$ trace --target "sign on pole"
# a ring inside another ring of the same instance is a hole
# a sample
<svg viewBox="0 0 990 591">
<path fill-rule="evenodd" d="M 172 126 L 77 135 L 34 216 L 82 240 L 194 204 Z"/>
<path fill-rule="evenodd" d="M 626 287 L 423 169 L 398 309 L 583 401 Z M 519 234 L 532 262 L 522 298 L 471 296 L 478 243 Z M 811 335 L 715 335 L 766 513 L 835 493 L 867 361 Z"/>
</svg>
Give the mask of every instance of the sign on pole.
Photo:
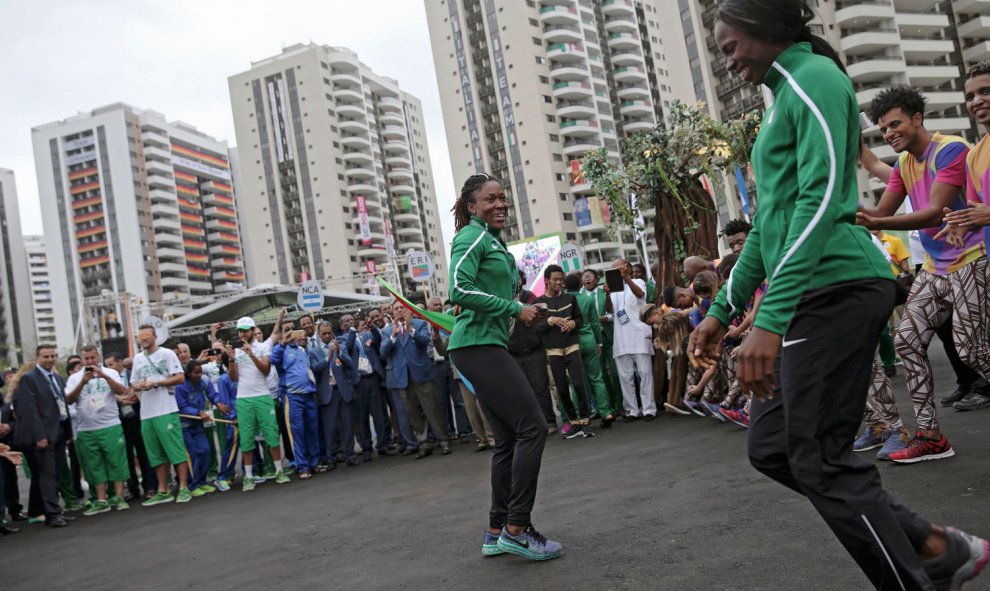
<svg viewBox="0 0 990 591">
<path fill-rule="evenodd" d="M 581 251 L 574 243 L 565 243 L 560 250 L 560 265 L 566 274 L 581 269 L 583 266 Z"/>
<path fill-rule="evenodd" d="M 364 195 L 355 196 L 356 205 L 359 221 L 359 229 L 362 245 L 366 246 L 371 245 L 372 241 L 371 232 L 368 214 L 366 199 Z"/>
<path fill-rule="evenodd" d="M 154 327 L 156 335 L 156 345 L 160 346 L 168 340 L 169 336 L 169 330 L 167 324 L 160 318 L 156 316 L 148 316 L 142 324 L 148 324 Z"/>
<path fill-rule="evenodd" d="M 297 304 L 300 309 L 306 311 L 315 311 L 320 310 L 323 306 L 323 293 L 317 280 L 307 280 L 300 285 L 297 297 Z"/>
<path fill-rule="evenodd" d="M 429 280 L 433 273 L 433 265 L 431 256 L 428 253 L 419 251 L 410 251 L 408 254 L 408 274 L 411 279 L 416 282 L 420 282 Z"/>
</svg>

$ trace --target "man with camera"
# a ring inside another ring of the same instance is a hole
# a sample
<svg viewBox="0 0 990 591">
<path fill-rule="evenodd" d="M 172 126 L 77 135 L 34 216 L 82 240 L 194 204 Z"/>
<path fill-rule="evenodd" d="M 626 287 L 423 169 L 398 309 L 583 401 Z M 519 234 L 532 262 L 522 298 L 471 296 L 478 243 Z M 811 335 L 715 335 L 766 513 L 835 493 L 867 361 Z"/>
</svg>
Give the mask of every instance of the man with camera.
<svg viewBox="0 0 990 591">
<path fill-rule="evenodd" d="M 85 345 L 81 352 L 84 369 L 71 375 L 65 387 L 66 403 L 76 405 L 77 418 L 76 431 L 76 447 L 85 470 L 85 475 L 91 490 L 95 491 L 97 500 L 83 514 L 89 516 L 107 512 L 116 507 L 118 511 L 130 508 L 124 498 L 124 483 L 129 477 L 123 430 L 118 411 L 118 405 L 133 405 L 138 399 L 132 394 L 128 394 L 117 371 L 100 365 L 99 353 L 94 345 Z M 107 494 L 107 481 L 114 484 L 114 495 L 109 500 Z"/>
</svg>

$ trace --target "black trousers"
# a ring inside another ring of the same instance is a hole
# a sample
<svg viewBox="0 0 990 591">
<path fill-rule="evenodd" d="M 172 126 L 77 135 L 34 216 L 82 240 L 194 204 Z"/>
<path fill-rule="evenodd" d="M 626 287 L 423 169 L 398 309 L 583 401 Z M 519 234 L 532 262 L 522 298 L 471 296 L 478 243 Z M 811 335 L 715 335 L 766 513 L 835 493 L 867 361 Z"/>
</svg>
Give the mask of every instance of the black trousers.
<svg viewBox="0 0 990 591">
<path fill-rule="evenodd" d="M 883 488 L 876 466 L 851 451 L 862 418 L 879 334 L 893 307 L 896 292 L 892 281 L 870 280 L 835 285 L 805 292 L 784 337 L 778 364 L 778 386 L 772 399 L 753 401 L 748 439 L 749 460 L 756 469 L 795 491 L 806 496 L 878 590 L 933 589 L 916 553 L 932 529 L 930 523 L 907 508 Z"/>
<path fill-rule="evenodd" d="M 556 422 L 549 386 L 549 376 L 547 370 L 547 355 L 542 347 L 524 354 L 510 354 L 522 370 L 532 390 L 535 394 L 540 408 L 547 423 L 554 426 Z"/>
<path fill-rule="evenodd" d="M 0 481 L 2 481 L 3 504 L 6 508 L 8 514 L 12 516 L 17 516 L 23 511 L 23 507 L 20 501 L 20 493 L 18 483 L 18 476 L 16 467 L 11 462 L 4 460 L 0 460 Z"/>
<path fill-rule="evenodd" d="M 500 528 L 507 524 L 525 526 L 531 523 L 531 514 L 535 501 L 543 451 L 547 437 L 547 424 L 535 394 L 522 370 L 505 349 L 497 346 L 476 346 L 450 351 L 452 362 L 466 379 L 473 385 L 479 405 L 489 421 L 495 440 L 491 474 L 492 494 L 489 527 Z"/>
<path fill-rule="evenodd" d="M 66 441 L 61 437 L 58 441 L 50 442 L 45 449 L 33 449 L 25 454 L 31 473 L 31 479 L 29 507 L 29 513 L 33 516 L 45 515 L 49 519 L 62 513 L 62 508 L 59 501 L 59 475 L 63 469 L 67 469 L 66 462 Z"/>
<path fill-rule="evenodd" d="M 140 498 L 142 489 L 146 493 L 157 491 L 158 487 L 157 477 L 148 460 L 141 431 L 141 422 L 138 412 L 134 413 L 128 416 L 120 418 L 125 440 L 125 448 L 130 476 L 127 485 L 130 493 L 136 498 Z M 140 489 L 137 471 L 135 467 L 135 458 L 137 459 L 141 472 Z"/>
<path fill-rule="evenodd" d="M 586 424 L 590 416 L 589 401 L 585 385 L 583 363 L 579 349 L 565 355 L 556 355 L 548 350 L 547 357 L 557 390 L 558 396 L 569 421 L 575 424 Z M 569 386 L 573 386 L 578 400 L 578 405 L 575 409 Z"/>
<path fill-rule="evenodd" d="M 936 334 L 941 341 L 945 352 L 956 376 L 957 385 L 964 393 L 968 393 L 974 386 L 981 386 L 986 387 L 986 382 L 978 372 L 962 361 L 954 344 L 952 329 L 952 318 L 951 315 L 945 322 L 936 329 Z"/>
<path fill-rule="evenodd" d="M 284 401 L 287 393 L 281 392 L 278 401 L 279 408 L 276 412 L 276 418 L 279 429 L 282 444 L 281 446 L 283 455 L 287 461 L 294 462 L 295 458 L 293 453 L 289 431 L 286 421 L 285 413 L 280 410 L 285 408 Z"/>
</svg>

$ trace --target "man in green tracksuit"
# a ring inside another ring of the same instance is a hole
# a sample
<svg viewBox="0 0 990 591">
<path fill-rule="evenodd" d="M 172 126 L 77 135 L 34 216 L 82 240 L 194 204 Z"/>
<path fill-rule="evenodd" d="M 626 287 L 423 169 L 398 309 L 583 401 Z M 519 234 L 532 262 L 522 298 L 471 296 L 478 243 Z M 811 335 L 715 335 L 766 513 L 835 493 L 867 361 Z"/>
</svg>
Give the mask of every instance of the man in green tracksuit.
<svg viewBox="0 0 990 591">
<path fill-rule="evenodd" d="M 593 298 L 589 295 L 581 292 L 581 274 L 576 271 L 565 276 L 565 292 L 575 297 L 584 320 L 578 332 L 580 352 L 585 372 L 586 390 L 596 400 L 596 408 L 601 418 L 601 428 L 609 428 L 615 419 L 614 412 L 603 377 L 601 361 L 602 351 L 602 328 Z"/>
<path fill-rule="evenodd" d="M 584 269 L 581 276 L 582 286 L 580 293 L 590 296 L 594 302 L 596 312 L 602 332 L 602 350 L 599 359 L 600 369 L 608 396 L 609 403 L 608 407 L 619 413 L 623 409 L 621 389 L 618 382 L 618 372 L 616 367 L 612 348 L 614 332 L 611 316 L 605 309 L 606 294 L 599 284 L 600 275 L 595 269 Z"/>
</svg>

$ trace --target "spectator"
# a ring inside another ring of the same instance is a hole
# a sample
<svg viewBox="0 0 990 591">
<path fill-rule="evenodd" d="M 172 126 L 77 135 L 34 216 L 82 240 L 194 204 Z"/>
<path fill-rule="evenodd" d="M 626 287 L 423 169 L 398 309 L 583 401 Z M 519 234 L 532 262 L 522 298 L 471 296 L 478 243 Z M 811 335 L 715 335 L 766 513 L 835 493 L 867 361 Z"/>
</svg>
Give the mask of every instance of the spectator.
<svg viewBox="0 0 990 591">
<path fill-rule="evenodd" d="M 353 429 L 353 403 L 355 395 L 354 387 L 356 363 L 351 355 L 357 334 L 347 331 L 343 339 L 334 338 L 332 325 L 327 321 L 320 324 L 319 334 L 322 345 L 326 352 L 322 354 L 316 350 L 311 351 L 310 363 L 317 380 L 317 399 L 325 440 L 326 455 L 320 462 L 320 471 L 331 470 L 335 468 L 338 461 L 345 461 L 349 467 L 360 464 L 356 456 Z"/>
<path fill-rule="evenodd" d="M 548 435 L 557 433 L 556 420 L 551 395 L 546 352 L 541 335 L 534 326 L 521 322 L 515 322 L 512 326 L 508 342 L 507 349 L 513 359 L 522 371 L 535 394 L 540 408 L 548 426 Z M 518 289 L 518 301 L 526 306 L 536 301 L 535 294 L 524 289 L 525 275 L 519 270 Z"/>
<path fill-rule="evenodd" d="M 437 350 L 436 343 L 437 339 L 441 337 L 440 333 L 444 332 L 428 324 L 430 330 L 435 381 L 446 416 L 448 436 L 453 439 L 457 439 L 462 435 L 468 435 L 470 430 L 463 399 L 460 390 L 454 382 L 450 364 L 447 358 Z M 429 311 L 443 313 L 443 300 L 438 297 L 431 297 L 427 303 Z M 449 332 L 445 336 L 449 338 Z"/>
<path fill-rule="evenodd" d="M 319 451 L 318 435 L 319 431 L 316 401 L 316 385 L 314 373 L 310 367 L 310 357 L 306 348 L 308 338 L 304 329 L 284 334 L 281 343 L 275 346 L 271 356 L 271 361 L 285 381 L 286 393 L 283 403 L 283 410 L 290 433 L 290 440 L 296 462 L 296 467 L 301 479 L 310 479 L 316 467 Z"/>
<path fill-rule="evenodd" d="M 217 397 L 216 391 L 209 379 L 203 379 L 202 364 L 196 360 L 189 360 L 184 367 L 185 382 L 175 387 L 175 398 L 181 415 L 182 435 L 190 461 L 191 473 L 189 480 L 189 488 L 192 496 L 197 497 L 216 492 L 216 488 L 209 484 L 208 475 L 210 464 L 211 447 L 208 442 L 205 427 L 213 425 L 212 417 L 208 411 Z"/>
<path fill-rule="evenodd" d="M 596 408 L 601 420 L 601 428 L 610 428 L 619 409 L 612 408 L 601 370 L 600 358 L 602 354 L 602 331 L 594 301 L 591 296 L 581 293 L 581 272 L 572 272 L 565 277 L 566 294 L 574 296 L 581 312 L 583 322 L 578 331 L 578 338 L 587 390 L 596 402 Z"/>
<path fill-rule="evenodd" d="M 632 277 L 630 264 L 622 258 L 613 263 L 613 267 L 621 271 L 624 284 L 622 292 L 611 293 L 607 283 L 603 286 L 609 297 L 606 301 L 606 310 L 614 313 L 614 355 L 621 385 L 628 422 L 643 418 L 652 421 L 656 413 L 656 406 L 653 394 L 653 373 L 651 355 L 651 329 L 640 321 L 640 309 L 645 303 L 645 282 Z M 639 376 L 641 400 L 637 401 L 635 375 Z"/>
<path fill-rule="evenodd" d="M 146 497 L 152 496 L 157 489 L 157 477 L 149 463 L 141 433 L 140 400 L 131 405 L 118 405 L 122 428 L 124 432 L 125 446 L 129 472 L 129 478 L 127 482 L 128 493 L 131 499 L 140 499 L 142 495 L 142 488 Z M 125 366 L 122 357 L 112 352 L 105 354 L 104 363 L 106 367 L 117 372 L 121 378 L 121 382 L 128 390 L 127 394 L 133 394 L 130 384 L 130 371 Z"/>
</svg>

